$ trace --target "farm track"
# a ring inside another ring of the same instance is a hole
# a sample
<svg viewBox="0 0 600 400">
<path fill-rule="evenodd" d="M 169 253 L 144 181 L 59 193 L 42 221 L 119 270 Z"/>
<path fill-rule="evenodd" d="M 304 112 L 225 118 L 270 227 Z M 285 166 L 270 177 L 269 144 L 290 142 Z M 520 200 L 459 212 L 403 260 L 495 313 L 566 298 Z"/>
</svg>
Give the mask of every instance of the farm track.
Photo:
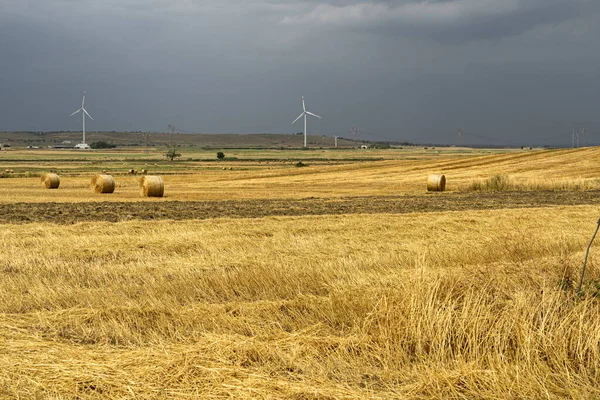
<svg viewBox="0 0 600 400">
<path fill-rule="evenodd" d="M 224 217 L 235 218 L 257 218 L 269 216 L 336 215 L 345 214 L 376 214 L 383 213 L 400 214 L 416 212 L 434 212 L 515 208 L 549 207 L 563 205 L 600 205 L 600 191 L 533 191 L 529 192 L 462 192 L 420 195 L 361 197 L 353 197 L 334 199 L 311 198 L 299 199 L 268 200 L 194 201 L 187 202 L 173 201 L 162 202 L 50 203 L 0 203 L 0 223 L 25 223 L 46 222 L 62 224 L 99 221 L 115 222 L 133 220 L 160 220 L 169 219 L 176 220 L 207 219 Z"/>
</svg>

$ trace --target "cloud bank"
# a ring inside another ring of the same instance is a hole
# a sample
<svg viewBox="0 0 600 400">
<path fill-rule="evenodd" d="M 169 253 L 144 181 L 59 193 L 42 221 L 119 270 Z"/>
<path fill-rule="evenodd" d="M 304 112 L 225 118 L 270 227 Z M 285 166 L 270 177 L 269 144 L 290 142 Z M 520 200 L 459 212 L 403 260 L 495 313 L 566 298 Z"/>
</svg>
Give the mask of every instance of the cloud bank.
<svg viewBox="0 0 600 400">
<path fill-rule="evenodd" d="M 349 4 L 321 3 L 316 5 L 308 12 L 287 16 L 280 22 L 285 25 L 300 26 L 306 25 L 338 29 L 359 29 L 411 37 L 425 37 L 441 41 L 463 41 L 503 37 L 522 33 L 543 24 L 564 22 L 590 11 L 599 12 L 600 4 L 587 0 L 458 0 L 436 1 L 428 0 L 407 2 L 400 4 L 389 2 L 364 2 Z"/>
</svg>

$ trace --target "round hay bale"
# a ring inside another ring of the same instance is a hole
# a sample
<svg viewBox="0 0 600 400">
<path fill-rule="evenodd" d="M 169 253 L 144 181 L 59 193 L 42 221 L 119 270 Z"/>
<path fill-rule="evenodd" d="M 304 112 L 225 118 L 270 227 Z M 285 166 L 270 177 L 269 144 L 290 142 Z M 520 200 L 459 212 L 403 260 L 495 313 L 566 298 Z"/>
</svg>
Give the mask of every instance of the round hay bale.
<svg viewBox="0 0 600 400">
<path fill-rule="evenodd" d="M 427 191 L 445 191 L 446 184 L 446 180 L 445 175 L 437 174 L 433 174 L 435 175 L 429 175 L 427 181 Z"/>
<path fill-rule="evenodd" d="M 115 188 L 115 182 L 112 176 L 104 174 L 98 174 L 92 178 L 91 186 L 97 194 L 98 193 L 109 194 L 114 192 Z"/>
<path fill-rule="evenodd" d="M 164 193 L 164 184 L 163 179 L 159 176 L 154 176 L 144 175 L 140 181 L 141 195 L 145 197 L 163 197 Z"/>
<path fill-rule="evenodd" d="M 147 175 L 147 170 L 146 169 L 142 169 L 141 172 L 142 175 Z"/>
<path fill-rule="evenodd" d="M 59 187 L 60 183 L 60 179 L 58 175 L 54 173 L 46 173 L 41 176 L 41 180 L 42 186 L 46 188 L 47 189 L 56 189 Z"/>
</svg>

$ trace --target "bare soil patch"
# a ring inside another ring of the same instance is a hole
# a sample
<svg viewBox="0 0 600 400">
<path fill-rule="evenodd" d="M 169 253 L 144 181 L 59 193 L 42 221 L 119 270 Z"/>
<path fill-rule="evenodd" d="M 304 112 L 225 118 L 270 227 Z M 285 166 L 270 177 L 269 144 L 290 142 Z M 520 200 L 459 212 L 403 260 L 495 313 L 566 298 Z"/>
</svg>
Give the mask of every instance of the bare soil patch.
<svg viewBox="0 0 600 400">
<path fill-rule="evenodd" d="M 168 202 L 144 202 L 100 203 L 96 202 L 82 203 L 0 203 L 0 223 L 19 223 L 48 222 L 66 224 L 88 221 L 104 221 L 115 222 L 131 220 L 154 220 L 171 219 L 175 220 L 206 219 L 225 217 L 236 218 L 257 218 L 269 216 L 288 216 L 391 213 L 399 214 L 415 212 L 433 212 L 513 208 L 547 207 L 562 205 L 583 205 L 600 204 L 600 191 L 538 191 L 530 192 L 454 193 L 400 196 L 353 197 L 334 199 L 308 198 L 299 200 L 293 199 L 274 200 L 270 199 L 257 200 Z"/>
</svg>

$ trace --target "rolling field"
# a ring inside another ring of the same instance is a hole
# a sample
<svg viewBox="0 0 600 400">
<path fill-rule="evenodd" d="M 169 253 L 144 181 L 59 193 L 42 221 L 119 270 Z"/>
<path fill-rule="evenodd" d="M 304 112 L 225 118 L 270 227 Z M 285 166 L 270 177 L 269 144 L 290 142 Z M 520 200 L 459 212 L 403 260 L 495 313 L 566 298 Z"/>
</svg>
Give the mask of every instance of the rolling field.
<svg viewBox="0 0 600 400">
<path fill-rule="evenodd" d="M 182 161 L 167 164 L 154 154 L 39 152 L 34 161 L 30 152 L 0 153 L 0 170 L 13 169 L 0 184 L 0 398 L 256 398 L 263 399 L 440 398 L 473 399 L 600 398 L 600 267 L 597 246 L 592 248 L 582 296 L 575 294 L 584 253 L 600 215 L 600 148 L 547 151 L 380 150 L 369 153 L 353 151 L 266 152 L 241 153 L 221 162 L 208 159 L 208 153 L 183 154 Z M 140 198 L 137 176 L 126 175 L 128 168 L 145 168 L 164 177 L 166 197 L 157 200 Z M 89 187 L 90 177 L 104 168 L 115 176 L 118 189 L 111 195 L 94 194 Z M 425 193 L 425 180 L 429 173 L 444 173 L 449 181 L 446 193 Z M 62 175 L 58 190 L 42 190 L 37 173 L 53 169 Z M 511 186 L 474 190 L 473 185 L 499 175 L 511 181 Z M 309 168 L 294 167 L 302 155 Z"/>
</svg>

